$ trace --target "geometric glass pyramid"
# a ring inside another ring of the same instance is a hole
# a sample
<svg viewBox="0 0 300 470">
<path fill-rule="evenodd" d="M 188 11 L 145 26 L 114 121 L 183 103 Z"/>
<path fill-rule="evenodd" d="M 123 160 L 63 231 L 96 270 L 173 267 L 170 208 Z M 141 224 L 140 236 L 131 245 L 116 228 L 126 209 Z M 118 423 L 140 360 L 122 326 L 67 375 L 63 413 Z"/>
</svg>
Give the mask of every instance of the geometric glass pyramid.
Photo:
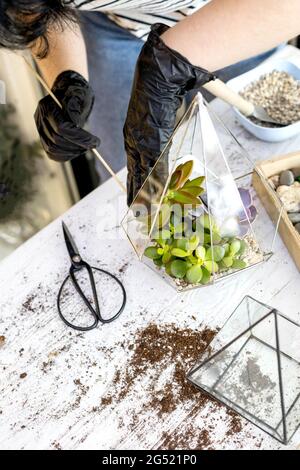
<svg viewBox="0 0 300 470">
<path fill-rule="evenodd" d="M 129 209 L 122 222 L 122 226 L 139 258 L 180 291 L 213 283 L 263 262 L 272 252 L 276 231 L 259 200 L 252 185 L 253 164 L 245 151 L 222 122 L 203 101 L 202 95 L 198 93 L 174 131 L 170 139 Z"/>
<path fill-rule="evenodd" d="M 290 439 L 300 426 L 300 325 L 274 309 L 248 296 L 246 296 L 230 317 L 211 343 L 205 359 L 201 358 L 201 363 L 195 366 L 188 374 L 188 380 L 205 392 L 222 402 L 281 442 L 287 444 Z"/>
</svg>

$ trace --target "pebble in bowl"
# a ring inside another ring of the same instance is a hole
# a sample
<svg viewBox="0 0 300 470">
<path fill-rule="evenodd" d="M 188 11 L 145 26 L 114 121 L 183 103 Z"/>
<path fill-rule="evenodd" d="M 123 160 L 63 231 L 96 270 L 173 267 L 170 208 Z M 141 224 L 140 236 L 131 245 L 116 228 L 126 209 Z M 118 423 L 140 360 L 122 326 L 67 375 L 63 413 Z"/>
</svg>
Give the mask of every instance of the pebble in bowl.
<svg viewBox="0 0 300 470">
<path fill-rule="evenodd" d="M 286 140 L 300 133 L 300 96 L 300 68 L 293 63 L 286 60 L 278 59 L 274 59 L 266 62 L 246 73 L 228 81 L 227 85 L 234 91 L 240 94 L 245 98 L 257 104 L 264 106 L 266 110 L 280 121 L 288 121 L 290 124 L 278 126 L 267 123 L 263 123 L 251 118 L 246 117 L 235 108 L 233 108 L 239 122 L 251 133 L 261 140 L 272 142 L 278 142 Z"/>
</svg>

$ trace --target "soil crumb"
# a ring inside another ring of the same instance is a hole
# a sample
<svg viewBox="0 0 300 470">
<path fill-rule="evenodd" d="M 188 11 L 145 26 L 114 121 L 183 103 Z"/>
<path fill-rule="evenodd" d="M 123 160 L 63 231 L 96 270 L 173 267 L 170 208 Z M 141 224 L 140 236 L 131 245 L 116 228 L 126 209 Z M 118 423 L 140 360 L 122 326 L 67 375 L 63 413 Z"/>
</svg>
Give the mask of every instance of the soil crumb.
<svg viewBox="0 0 300 470">
<path fill-rule="evenodd" d="M 23 309 L 28 312 L 34 312 L 34 309 L 33 304 L 35 299 L 35 295 L 33 294 L 29 296 L 22 305 Z"/>
<path fill-rule="evenodd" d="M 119 273 L 123 273 L 125 272 L 127 268 L 129 263 L 127 261 L 123 266 L 119 268 Z"/>
<path fill-rule="evenodd" d="M 111 404 L 113 400 L 111 396 L 106 396 L 108 397 L 103 397 L 101 400 L 101 405 L 103 406 L 107 406 Z"/>
</svg>

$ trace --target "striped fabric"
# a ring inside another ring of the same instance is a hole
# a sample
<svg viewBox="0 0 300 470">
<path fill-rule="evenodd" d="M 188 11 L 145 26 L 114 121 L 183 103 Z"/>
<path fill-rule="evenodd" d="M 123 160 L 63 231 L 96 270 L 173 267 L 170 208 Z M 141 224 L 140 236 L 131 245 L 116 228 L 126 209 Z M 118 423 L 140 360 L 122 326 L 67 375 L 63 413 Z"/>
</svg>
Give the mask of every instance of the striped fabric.
<svg viewBox="0 0 300 470">
<path fill-rule="evenodd" d="M 84 10 L 101 11 L 106 14 L 113 21 L 139 38 L 146 39 L 150 29 L 151 24 L 159 22 L 172 26 L 176 23 L 194 12 L 210 0 L 65 0 L 65 4 Z"/>
</svg>

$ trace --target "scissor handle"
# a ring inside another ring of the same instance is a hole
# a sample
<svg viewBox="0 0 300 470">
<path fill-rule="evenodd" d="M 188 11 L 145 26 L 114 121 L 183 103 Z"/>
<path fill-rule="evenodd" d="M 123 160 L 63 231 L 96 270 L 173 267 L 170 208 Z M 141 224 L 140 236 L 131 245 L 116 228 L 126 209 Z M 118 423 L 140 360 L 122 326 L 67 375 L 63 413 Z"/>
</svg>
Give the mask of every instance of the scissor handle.
<svg viewBox="0 0 300 470">
<path fill-rule="evenodd" d="M 94 269 L 105 274 L 110 277 L 118 284 L 121 289 L 123 297 L 123 300 L 120 308 L 118 312 L 112 317 L 108 319 L 104 319 L 101 315 L 100 310 L 99 308 L 99 320 L 103 323 L 109 323 L 113 321 L 118 318 L 124 309 L 127 301 L 127 295 L 124 287 L 122 283 L 116 276 L 109 272 L 103 269 L 94 267 L 92 268 Z"/>
<path fill-rule="evenodd" d="M 63 283 L 59 291 L 57 302 L 58 310 L 60 317 L 66 325 L 76 330 L 83 331 L 88 331 L 94 329 L 98 325 L 99 321 L 102 323 L 109 323 L 117 319 L 124 309 L 127 299 L 125 288 L 121 282 L 117 277 L 105 270 L 91 266 L 82 260 L 74 265 L 72 263 L 69 274 Z M 101 314 L 99 304 L 94 277 L 92 269 L 102 272 L 112 278 L 120 286 L 123 296 L 123 302 L 118 312 L 112 317 L 108 319 L 104 319 Z M 70 277 L 75 288 L 94 318 L 94 323 L 87 327 L 83 327 L 77 326 L 69 322 L 63 315 L 60 308 L 60 299 L 62 291 Z M 85 268 L 88 272 L 89 278 L 92 289 L 93 296 L 95 304 L 95 310 L 85 295 L 78 283 L 75 274 L 78 271 Z"/>
<path fill-rule="evenodd" d="M 81 331 L 88 331 L 94 329 L 98 324 L 99 320 L 99 316 L 90 303 L 79 285 L 76 278 L 75 273 L 80 270 L 86 268 L 88 272 L 91 284 L 96 307 L 99 310 L 98 298 L 95 290 L 95 286 L 92 272 L 91 268 L 87 263 L 81 260 L 77 263 L 71 265 L 68 275 L 62 284 L 59 291 L 57 301 L 57 306 L 59 315 L 63 322 L 68 326 L 76 330 Z M 60 300 L 63 289 L 65 285 L 70 278 L 77 292 L 80 296 L 91 313 L 94 319 L 93 323 L 87 327 L 75 325 L 67 320 L 64 316 L 61 311 L 60 304 Z"/>
<path fill-rule="evenodd" d="M 89 264 L 82 260 L 75 267 L 74 264 L 70 267 L 70 276 L 72 280 L 74 286 L 76 290 L 81 297 L 95 319 L 94 324 L 90 327 L 88 327 L 88 331 L 89 330 L 96 327 L 101 317 L 100 313 L 100 309 L 96 289 L 93 273 L 91 268 Z M 75 274 L 74 273 L 85 268 L 87 270 L 89 277 L 93 295 L 96 311 L 93 307 L 85 295 L 77 281 Z"/>
</svg>

